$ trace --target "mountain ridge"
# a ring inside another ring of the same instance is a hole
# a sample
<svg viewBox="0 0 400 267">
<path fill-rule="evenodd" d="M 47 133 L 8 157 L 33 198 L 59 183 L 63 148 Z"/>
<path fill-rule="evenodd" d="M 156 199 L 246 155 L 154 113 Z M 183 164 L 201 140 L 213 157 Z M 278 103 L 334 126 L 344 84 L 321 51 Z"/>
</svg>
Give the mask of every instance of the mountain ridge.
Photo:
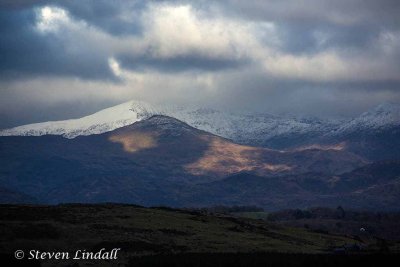
<svg viewBox="0 0 400 267">
<path fill-rule="evenodd" d="M 99 134 L 126 126 L 154 115 L 166 115 L 185 122 L 194 127 L 244 144 L 284 147 L 291 146 L 291 141 L 295 145 L 302 142 L 296 139 L 302 139 L 304 145 L 317 137 L 332 138 L 362 130 L 379 130 L 400 125 L 400 105 L 391 103 L 382 104 L 354 118 L 346 120 L 325 120 L 313 118 L 306 118 L 282 117 L 268 114 L 239 112 L 235 113 L 203 108 L 190 108 L 174 106 L 156 106 L 140 101 L 131 101 L 105 109 L 90 115 L 77 119 L 47 122 L 24 125 L 0 131 L 0 136 L 20 136 L 62 135 L 67 138 L 74 138 L 81 135 Z"/>
<path fill-rule="evenodd" d="M 47 203 L 74 202 L 102 202 L 107 201 L 153 205 L 180 205 L 180 196 L 192 185 L 209 183 L 243 171 L 251 172 L 261 176 L 280 178 L 278 176 L 312 172 L 330 175 L 339 174 L 364 165 L 368 162 L 353 153 L 340 150 L 320 150 L 315 148 L 301 151 L 283 151 L 237 144 L 228 139 L 197 129 L 176 119 L 162 115 L 156 115 L 139 122 L 98 135 L 82 136 L 72 139 L 49 135 L 37 137 L 11 136 L 0 138 L 0 177 L 1 185 L 12 190 L 23 192 Z"/>
</svg>

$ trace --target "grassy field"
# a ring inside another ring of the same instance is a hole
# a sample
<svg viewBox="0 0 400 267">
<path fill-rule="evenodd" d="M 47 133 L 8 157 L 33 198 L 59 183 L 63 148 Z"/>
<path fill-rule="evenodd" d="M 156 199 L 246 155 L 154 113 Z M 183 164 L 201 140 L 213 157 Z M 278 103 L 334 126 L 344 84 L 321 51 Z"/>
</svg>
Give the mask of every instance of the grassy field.
<svg viewBox="0 0 400 267">
<path fill-rule="evenodd" d="M 234 253 L 243 253 L 247 254 L 268 253 L 322 254 L 332 252 L 334 248 L 349 244 L 354 244 L 359 242 L 348 237 L 313 232 L 305 229 L 282 226 L 260 220 L 225 216 L 163 208 L 147 208 L 130 205 L 104 204 L 100 205 L 87 205 L 73 204 L 54 206 L 18 206 L 4 205 L 0 206 L 0 248 L 4 256 L 11 255 L 18 249 L 28 251 L 33 249 L 43 251 L 67 251 L 72 252 L 78 249 L 84 249 L 88 251 L 97 251 L 101 249 L 121 248 L 118 260 L 107 262 L 96 262 L 95 267 L 104 264 L 108 266 L 123 266 L 133 262 L 147 259 L 139 257 L 151 255 L 153 260 L 162 255 L 190 255 Z M 45 260 L 40 262 L 43 266 L 64 265 L 69 261 L 59 261 Z M 75 266 L 93 265 L 90 261 L 74 261 Z"/>
</svg>

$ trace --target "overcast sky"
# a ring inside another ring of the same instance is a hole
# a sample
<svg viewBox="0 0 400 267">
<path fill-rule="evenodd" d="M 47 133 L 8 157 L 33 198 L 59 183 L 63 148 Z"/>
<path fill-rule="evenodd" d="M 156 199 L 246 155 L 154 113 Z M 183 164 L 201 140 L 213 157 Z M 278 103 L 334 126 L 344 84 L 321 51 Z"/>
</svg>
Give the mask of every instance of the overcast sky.
<svg viewBox="0 0 400 267">
<path fill-rule="evenodd" d="M 400 103 L 400 1 L 396 0 L 271 0 L 180 1 L 74 0 L 62 1 L 2 0 L 0 6 L 0 128 L 35 122 L 79 117 L 112 105 L 135 99 L 154 103 L 168 103 L 215 107 L 223 109 L 247 109 L 279 114 L 294 114 L 318 116 L 353 116 L 383 102 Z"/>
</svg>

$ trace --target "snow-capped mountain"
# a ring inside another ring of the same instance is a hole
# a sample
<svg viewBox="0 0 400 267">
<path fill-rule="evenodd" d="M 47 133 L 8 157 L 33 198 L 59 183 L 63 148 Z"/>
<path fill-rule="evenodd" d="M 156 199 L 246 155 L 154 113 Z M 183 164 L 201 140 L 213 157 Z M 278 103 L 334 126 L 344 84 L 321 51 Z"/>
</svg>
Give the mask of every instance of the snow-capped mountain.
<svg viewBox="0 0 400 267">
<path fill-rule="evenodd" d="M 392 127 L 400 126 L 400 105 L 392 103 L 383 103 L 372 109 L 351 120 L 344 124 L 336 130 L 331 133 L 331 135 L 338 135 L 347 134 L 355 132 L 366 131 L 380 131 Z"/>
<path fill-rule="evenodd" d="M 400 105 L 392 104 L 382 104 L 356 118 L 348 120 L 324 120 L 313 118 L 281 117 L 263 113 L 228 112 L 205 108 L 196 108 L 172 106 L 155 106 L 141 101 L 130 101 L 113 107 L 105 109 L 91 115 L 76 119 L 30 124 L 0 131 L 0 136 L 26 136 L 61 135 L 67 138 L 74 138 L 81 135 L 88 135 L 104 133 L 128 125 L 155 115 L 166 115 L 185 122 L 194 127 L 235 141 L 240 143 L 281 148 L 307 144 L 318 139 L 335 137 L 362 130 L 369 130 L 374 131 L 388 127 L 400 125 Z"/>
<path fill-rule="evenodd" d="M 328 192 L 334 192 L 330 197 L 333 201 L 346 199 L 363 204 L 387 202 L 395 207 L 398 191 L 391 190 L 395 182 L 387 180 L 382 188 L 382 179 L 396 179 L 400 160 L 400 134 L 398 106 L 391 104 L 384 104 L 353 119 L 342 121 L 277 116 L 239 112 L 224 112 L 211 109 L 168 106 L 154 106 L 143 102 L 131 101 L 79 119 L 26 125 L 2 131 L 0 135 L 45 135 L 37 138 L 0 137 L 0 179 L 6 195 L 11 195 L 20 192 L 39 200 L 53 204 L 69 202 L 110 202 L 137 203 L 145 205 L 187 205 L 185 197 L 215 202 L 215 196 L 222 195 L 221 204 L 231 192 L 233 201 L 237 201 L 237 196 L 243 196 L 246 201 L 250 200 L 261 205 L 291 205 L 297 201 L 302 201 L 307 205 L 316 199 L 315 205 L 326 203 Z M 349 194 L 339 187 L 343 184 L 370 192 L 372 187 L 379 195 L 386 196 L 386 191 L 390 188 L 389 197 L 377 200 L 374 196 Z M 376 176 L 370 176 L 371 168 L 342 175 L 372 162 L 389 161 L 389 165 L 378 170 Z M 249 181 L 248 175 L 259 176 L 254 182 Z M 61 135 L 67 138 L 53 138 L 47 134 Z M 236 142 L 211 134 L 207 132 L 230 138 Z M 261 185 L 263 199 L 258 197 Z M 289 202 L 282 201 L 283 194 Z M 241 145 L 237 143 L 246 143 L 254 146 Z M 275 199 L 277 204 L 270 200 Z"/>
<path fill-rule="evenodd" d="M 98 134 L 110 131 L 133 123 L 149 116 L 150 112 L 154 112 L 151 106 L 142 102 L 129 102 L 105 109 L 91 115 L 80 118 L 60 121 L 51 121 L 47 122 L 30 124 L 4 130 L 0 132 L 0 136 L 30 136 L 53 135 L 61 135 L 67 138 L 73 138 L 77 136 L 84 135 Z"/>
<path fill-rule="evenodd" d="M 100 111 L 91 115 L 76 119 L 30 124 L 4 130 L 0 132 L 0 136 L 30 136 L 53 135 L 61 135 L 67 138 L 73 138 L 82 135 L 98 134 L 110 131 L 133 123 L 149 117 L 153 115 L 165 115 L 173 117 L 185 122 L 194 127 L 214 134 L 240 142 L 249 143 L 258 143 L 263 140 L 292 133 L 303 134 L 325 131 L 327 127 L 332 127 L 332 122 L 327 123 L 316 119 L 312 120 L 307 120 L 292 118 L 284 118 L 268 114 L 234 113 L 202 108 L 192 108 L 172 106 L 153 106 L 147 103 L 136 101 L 130 101 L 125 103 L 109 108 Z"/>
</svg>

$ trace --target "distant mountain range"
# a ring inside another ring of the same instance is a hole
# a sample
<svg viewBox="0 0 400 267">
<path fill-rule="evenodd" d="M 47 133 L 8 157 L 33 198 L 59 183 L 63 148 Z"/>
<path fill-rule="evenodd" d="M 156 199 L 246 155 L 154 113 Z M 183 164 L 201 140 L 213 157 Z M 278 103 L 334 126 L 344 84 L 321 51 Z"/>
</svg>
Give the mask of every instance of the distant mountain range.
<svg viewBox="0 0 400 267">
<path fill-rule="evenodd" d="M 130 101 L 113 107 L 105 109 L 91 115 L 76 119 L 30 124 L 0 131 L 0 136 L 24 136 L 61 135 L 67 138 L 74 138 L 78 136 L 104 133 L 156 115 L 166 115 L 185 122 L 194 127 L 239 142 L 253 144 L 266 141 L 284 136 L 297 135 L 309 135 L 313 136 L 320 135 L 325 137 L 340 136 L 362 131 L 380 131 L 400 126 L 400 105 L 389 103 L 382 104 L 366 112 L 355 118 L 344 120 L 309 118 L 284 117 L 260 113 L 247 113 L 241 112 L 235 113 L 203 108 L 189 108 L 173 106 L 154 106 L 144 102 L 136 101 Z"/>
<path fill-rule="evenodd" d="M 312 119 L 286 118 L 265 114 L 236 114 L 207 109 L 193 109 L 174 107 L 156 107 L 140 102 L 128 102 L 79 119 L 26 125 L 2 131 L 0 139 L 0 202 L 35 202 L 50 203 L 73 202 L 119 202 L 146 205 L 192 206 L 229 205 L 258 205 L 270 210 L 285 208 L 302 208 L 321 205 L 333 206 L 338 205 L 369 209 L 397 209 L 400 193 L 400 134 L 399 106 L 392 104 L 384 104 L 353 119 L 344 121 Z"/>
<path fill-rule="evenodd" d="M 172 117 L 187 123 L 196 128 L 239 142 L 250 144 L 258 143 L 276 137 L 293 133 L 300 134 L 313 134 L 329 132 L 337 128 L 341 125 L 341 121 L 324 121 L 317 119 L 307 119 L 285 118 L 268 114 L 238 113 L 224 112 L 216 110 L 203 108 L 191 108 L 172 106 L 153 106 L 147 103 L 136 101 L 131 101 L 113 107 L 102 110 L 96 113 L 82 118 L 62 121 L 54 121 L 25 125 L 0 131 L 0 136 L 30 136 L 53 135 L 61 135 L 67 138 L 74 138 L 78 136 L 104 133 L 133 123 L 150 117 L 154 115 L 163 115 Z"/>
<path fill-rule="evenodd" d="M 240 112 L 236 113 L 200 108 L 189 108 L 173 106 L 154 106 L 147 103 L 136 101 L 130 101 L 98 112 L 82 118 L 62 121 L 55 121 L 25 125 L 0 131 L 0 136 L 28 136 L 61 135 L 67 138 L 74 138 L 78 136 L 104 133 L 137 122 L 155 115 L 166 115 L 185 122 L 191 126 L 232 140 L 237 143 L 256 146 L 260 146 L 278 149 L 286 149 L 313 145 L 330 144 L 330 145 L 352 140 L 352 136 L 362 136 L 374 139 L 374 135 L 397 135 L 400 127 L 400 105 L 389 103 L 382 104 L 366 112 L 355 118 L 343 120 L 308 118 L 284 117 L 259 113 L 248 113 Z M 378 146 L 375 141 L 373 146 Z M 387 157 L 382 155 L 383 160 Z M 358 144 L 356 149 L 360 149 Z M 376 155 L 371 157 L 375 159 Z"/>
<path fill-rule="evenodd" d="M 156 115 L 142 121 L 106 133 L 69 139 L 49 135 L 37 137 L 0 137 L 1 157 L 1 184 L 27 193 L 46 202 L 78 202 L 115 201 L 145 204 L 163 204 L 164 199 L 169 202 L 179 197 L 170 194 L 177 192 L 179 188 L 221 180 L 230 175 L 242 172 L 251 172 L 263 176 L 274 176 L 313 172 L 331 175 L 345 172 L 364 165 L 368 162 L 351 152 L 336 150 L 324 150 L 312 149 L 300 151 L 282 151 L 236 144 L 227 139 L 199 130 L 173 118 L 160 115 Z"/>
</svg>

